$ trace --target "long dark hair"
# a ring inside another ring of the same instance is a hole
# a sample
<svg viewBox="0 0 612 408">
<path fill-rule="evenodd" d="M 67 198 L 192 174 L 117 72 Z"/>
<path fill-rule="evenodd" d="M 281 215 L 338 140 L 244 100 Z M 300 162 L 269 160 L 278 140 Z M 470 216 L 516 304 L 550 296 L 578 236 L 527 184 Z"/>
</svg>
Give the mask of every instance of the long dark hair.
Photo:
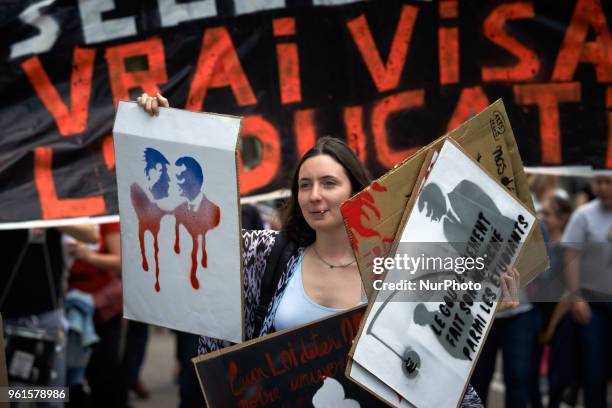
<svg viewBox="0 0 612 408">
<path fill-rule="evenodd" d="M 288 238 L 302 246 L 311 245 L 315 240 L 316 236 L 315 232 L 307 223 L 304 218 L 298 202 L 298 184 L 299 172 L 302 165 L 307 159 L 319 155 L 327 155 L 331 157 L 344 168 L 352 186 L 352 195 L 363 189 L 370 184 L 371 178 L 368 172 L 363 166 L 355 154 L 345 142 L 339 139 L 332 137 L 326 136 L 319 139 L 314 147 L 305 153 L 299 162 L 295 170 L 291 183 L 291 194 L 286 203 L 282 211 L 281 220 L 283 229 L 286 233 Z"/>
</svg>

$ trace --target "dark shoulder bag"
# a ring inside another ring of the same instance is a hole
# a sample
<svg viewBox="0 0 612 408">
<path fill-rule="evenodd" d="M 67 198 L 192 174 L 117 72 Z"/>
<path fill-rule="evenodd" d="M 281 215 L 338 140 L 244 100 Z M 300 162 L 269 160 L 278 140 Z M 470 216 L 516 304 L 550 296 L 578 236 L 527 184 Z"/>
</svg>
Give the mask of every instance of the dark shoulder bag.
<svg viewBox="0 0 612 408">
<path fill-rule="evenodd" d="M 267 261 L 261 284 L 261 292 L 259 304 L 255 310 L 254 336 L 258 336 L 262 327 L 265 318 L 271 301 L 273 297 L 283 271 L 294 252 L 296 247 L 296 243 L 288 239 L 284 232 L 280 232 L 277 237 Z"/>
</svg>

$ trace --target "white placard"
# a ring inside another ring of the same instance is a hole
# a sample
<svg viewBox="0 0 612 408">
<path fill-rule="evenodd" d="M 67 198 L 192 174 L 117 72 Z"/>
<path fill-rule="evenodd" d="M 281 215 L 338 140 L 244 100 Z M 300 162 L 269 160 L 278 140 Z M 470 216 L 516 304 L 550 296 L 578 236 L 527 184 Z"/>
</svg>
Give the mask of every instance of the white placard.
<svg viewBox="0 0 612 408">
<path fill-rule="evenodd" d="M 119 102 L 113 133 L 115 146 L 122 247 L 122 276 L 124 288 L 124 317 L 187 332 L 238 342 L 243 338 L 241 262 L 238 180 L 236 161 L 236 150 L 241 118 L 171 109 L 161 109 L 159 117 L 151 117 L 134 103 Z"/>
<path fill-rule="evenodd" d="M 369 308 L 362 332 L 358 339 L 353 353 L 354 367 L 350 374 L 353 379 L 376 393 L 384 391 L 389 402 L 397 406 L 390 392 L 382 387 L 379 381 L 417 407 L 450 407 L 458 405 L 495 313 L 496 301 L 500 297 L 499 274 L 514 263 L 529 235 L 536 220 L 533 214 L 452 142 L 446 141 L 419 195 L 402 231 L 398 253 L 403 256 L 405 250 L 411 258 L 432 259 L 437 256 L 446 260 L 469 256 L 481 259 L 484 266 L 478 273 L 473 270 L 459 277 L 454 273 L 458 268 L 440 270 L 424 268 L 407 270 L 397 266 L 389 269 L 384 282 L 414 281 L 416 286 L 393 291 L 380 291 Z M 424 290 L 419 281 L 432 276 L 428 282 L 462 280 L 476 282 L 475 276 L 481 276 L 482 289 L 462 297 L 466 292 L 448 290 L 430 291 Z"/>
</svg>

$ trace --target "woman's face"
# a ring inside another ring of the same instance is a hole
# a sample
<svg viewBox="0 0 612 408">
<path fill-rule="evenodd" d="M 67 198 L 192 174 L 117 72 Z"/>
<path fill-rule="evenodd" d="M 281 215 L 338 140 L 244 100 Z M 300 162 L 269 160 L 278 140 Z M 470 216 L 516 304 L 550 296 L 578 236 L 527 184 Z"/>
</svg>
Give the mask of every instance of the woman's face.
<svg viewBox="0 0 612 408">
<path fill-rule="evenodd" d="M 540 217 L 546 226 L 547 230 L 552 233 L 555 233 L 563 228 L 563 221 L 559 215 L 556 206 L 553 204 L 552 199 L 549 198 L 542 202 L 542 206 L 540 212 Z"/>
<path fill-rule="evenodd" d="M 316 231 L 328 231 L 343 226 L 343 221 L 339 206 L 351 196 L 352 188 L 349 178 L 344 168 L 334 159 L 330 155 L 321 154 L 305 160 L 300 168 L 298 176 L 298 202 L 304 217 L 309 226 Z"/>
</svg>

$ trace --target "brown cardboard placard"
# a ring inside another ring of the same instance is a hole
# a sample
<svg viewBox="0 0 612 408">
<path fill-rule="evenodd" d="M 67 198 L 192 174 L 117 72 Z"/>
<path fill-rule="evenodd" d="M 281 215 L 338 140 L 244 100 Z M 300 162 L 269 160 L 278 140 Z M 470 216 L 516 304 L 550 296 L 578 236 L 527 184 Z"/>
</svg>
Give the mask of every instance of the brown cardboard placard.
<svg viewBox="0 0 612 408">
<path fill-rule="evenodd" d="M 525 205 L 533 211 L 533 206 L 521 160 L 503 102 L 499 99 L 481 112 L 452 131 L 431 143 L 397 165 L 361 192 L 352 197 L 344 203 L 341 209 L 345 219 L 345 223 L 355 254 L 366 292 L 370 296 L 372 289 L 372 258 L 385 256 L 390 250 L 400 226 L 403 212 L 416 181 L 418 173 L 425 159 L 427 152 L 433 149 L 439 150 L 446 137 L 452 137 L 470 157 L 474 159 L 492 176 L 508 189 Z M 516 265 L 521 273 L 521 288 L 527 284 L 548 266 L 548 259 L 539 224 L 536 229 Z"/>
<path fill-rule="evenodd" d="M 370 393 L 374 395 L 379 399 L 389 405 L 393 404 L 389 400 L 379 393 L 374 390 L 355 380 L 351 375 L 351 371 L 355 363 L 352 358 L 352 353 L 354 352 L 355 342 L 353 340 L 353 344 L 349 352 L 345 373 L 346 377 Z M 435 149 L 431 149 L 426 152 L 425 157 L 416 178 L 414 185 L 417 186 L 416 189 L 420 187 L 426 178 L 433 158 L 436 151 Z M 401 217 L 400 224 L 400 228 L 402 228 L 409 216 L 418 196 L 418 192 L 413 191 L 410 195 Z M 399 240 L 395 240 L 388 254 L 393 254 L 396 252 Z M 365 324 L 361 324 L 355 339 L 356 341 L 361 335 Z M 369 304 L 361 322 L 364 322 L 371 308 Z M 401 397 L 397 394 L 393 396 L 397 398 L 401 405 Z M 381 383 L 381 387 L 386 387 L 382 381 Z M 384 274 L 380 277 L 384 280 Z"/>
<path fill-rule="evenodd" d="M 346 372 L 347 377 L 378 397 L 380 399 L 390 404 L 389 395 L 394 392 L 389 386 L 383 385 L 389 389 L 383 391 L 387 394 L 387 398 L 366 385 L 357 381 L 351 376 L 351 372 L 353 364 L 358 364 L 353 359 L 357 344 L 362 335 L 370 314 L 374 305 L 374 301 L 371 301 L 367 308 L 358 333 L 349 353 L 349 361 L 347 365 Z M 480 346 L 478 352 L 472 360 L 469 373 L 465 378 L 462 395 L 466 392 L 469 379 L 477 361 L 494 319 L 494 316 L 499 306 L 500 302 L 496 302 L 496 307 L 489 315 L 485 330 L 480 341 Z M 410 198 L 400 224 L 398 232 L 398 236 L 387 256 L 394 256 L 399 240 L 399 235 L 405 228 L 407 221 L 416 201 L 418 195 L 418 191 L 414 191 Z M 537 221 L 533 210 L 525 205 L 516 197 L 511 197 L 535 219 L 525 239 L 525 244 L 532 238 Z M 447 141 L 451 143 L 469 158 L 483 170 L 486 170 L 483 166 L 467 154 L 456 141 L 449 137 Z M 431 154 L 429 153 L 423 165 L 415 184 L 419 190 L 422 185 L 423 174 L 423 170 L 428 164 Z M 504 187 L 496 178 L 490 177 L 494 182 L 503 188 Z M 517 259 L 521 258 L 524 246 L 517 255 Z M 394 405 L 402 403 L 401 397 L 398 402 L 392 404 Z M 461 399 L 459 399 L 457 406 L 461 405 Z M 372 299 L 377 295 L 373 292 Z"/>
<path fill-rule="evenodd" d="M 427 177 L 436 150 L 432 149 L 426 152 L 425 158 L 417 176 L 415 183 L 415 187 L 411 193 L 406 205 L 403 211 L 402 217 L 400 221 L 400 228 L 403 228 L 416 202 L 418 195 L 419 191 Z M 393 244 L 389 252 L 390 254 L 394 254 L 396 251 L 399 243 L 399 239 L 396 239 Z"/>
</svg>

